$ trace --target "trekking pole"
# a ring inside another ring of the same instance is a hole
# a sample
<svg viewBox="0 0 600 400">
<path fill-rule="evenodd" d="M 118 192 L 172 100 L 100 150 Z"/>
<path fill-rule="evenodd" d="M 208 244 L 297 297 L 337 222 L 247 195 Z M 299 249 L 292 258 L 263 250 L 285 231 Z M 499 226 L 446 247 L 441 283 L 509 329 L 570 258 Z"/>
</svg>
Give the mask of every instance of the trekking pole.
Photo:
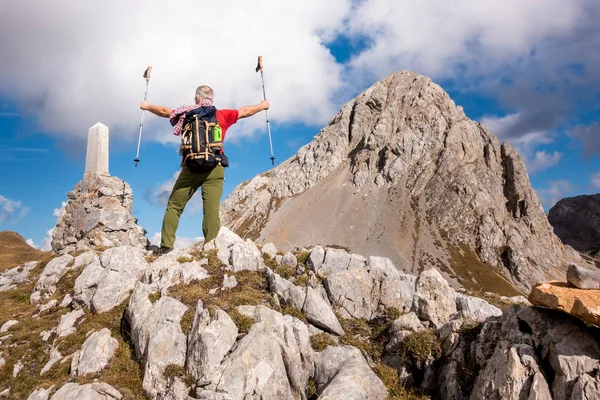
<svg viewBox="0 0 600 400">
<path fill-rule="evenodd" d="M 137 148 L 136 157 L 134 160 L 135 164 L 136 168 L 140 160 L 139 159 L 139 153 L 141 141 L 143 127 L 144 113 L 145 110 L 142 110 L 141 120 L 140 125 L 139 135 Z M 149 83 L 152 67 L 148 66 L 143 75 L 143 78 L 147 79 L 146 80 L 146 89 L 144 97 L 144 101 L 146 101 L 148 92 Z"/>
<path fill-rule="evenodd" d="M 269 140 L 270 147 L 270 151 L 272 164 L 274 167 L 274 160 L 275 158 L 273 154 L 272 140 L 271 138 L 270 125 L 268 115 L 268 110 L 265 110 L 267 128 Z M 257 73 L 260 69 L 261 76 L 263 95 L 264 100 L 266 100 L 266 97 L 263 72 L 262 56 L 258 56 L 258 64 L 256 68 Z"/>
</svg>

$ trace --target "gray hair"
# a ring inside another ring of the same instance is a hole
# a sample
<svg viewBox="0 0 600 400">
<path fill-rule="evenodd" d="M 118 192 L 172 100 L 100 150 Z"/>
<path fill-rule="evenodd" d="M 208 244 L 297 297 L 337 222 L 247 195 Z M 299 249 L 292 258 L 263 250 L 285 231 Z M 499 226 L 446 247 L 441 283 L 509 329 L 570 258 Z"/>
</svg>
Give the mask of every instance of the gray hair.
<svg viewBox="0 0 600 400">
<path fill-rule="evenodd" d="M 203 86 L 199 86 L 196 90 L 196 97 L 199 101 L 204 100 L 213 100 L 214 94 L 212 88 L 206 85 L 201 85 Z"/>
</svg>

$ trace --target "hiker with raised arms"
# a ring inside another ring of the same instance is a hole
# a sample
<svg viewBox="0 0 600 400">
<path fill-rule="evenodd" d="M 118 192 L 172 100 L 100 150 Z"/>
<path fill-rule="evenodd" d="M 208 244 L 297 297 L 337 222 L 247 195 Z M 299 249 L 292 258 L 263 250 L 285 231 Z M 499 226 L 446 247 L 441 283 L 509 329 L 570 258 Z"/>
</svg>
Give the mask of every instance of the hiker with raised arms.
<svg viewBox="0 0 600 400">
<path fill-rule="evenodd" d="M 217 110 L 213 105 L 214 92 L 209 86 L 203 85 L 196 89 L 195 104 L 191 106 L 183 106 L 173 110 L 167 107 L 154 105 L 142 100 L 140 108 L 159 116 L 170 119 L 174 134 L 182 137 L 180 152 L 182 156 L 181 171 L 170 194 L 162 225 L 160 248 L 155 251 L 159 254 L 166 254 L 173 249 L 180 217 L 186 205 L 198 188 L 202 187 L 203 213 L 202 228 L 206 243 L 215 238 L 220 230 L 219 210 L 224 180 L 224 168 L 229 165 L 227 158 L 223 152 L 223 143 L 228 128 L 242 118 L 250 117 L 261 111 L 269 109 L 269 103 L 266 99 L 255 105 L 246 106 L 236 110 L 227 109 Z"/>
</svg>

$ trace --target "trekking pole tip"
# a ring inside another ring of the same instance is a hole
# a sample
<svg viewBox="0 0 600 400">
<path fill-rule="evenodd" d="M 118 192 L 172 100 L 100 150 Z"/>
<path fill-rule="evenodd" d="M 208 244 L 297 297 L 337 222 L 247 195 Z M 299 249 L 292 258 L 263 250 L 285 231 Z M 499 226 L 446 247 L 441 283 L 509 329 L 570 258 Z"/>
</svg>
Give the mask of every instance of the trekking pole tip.
<svg viewBox="0 0 600 400">
<path fill-rule="evenodd" d="M 140 160 L 137 158 L 135 160 L 134 158 L 135 166 L 136 167 L 137 167 Z"/>
</svg>

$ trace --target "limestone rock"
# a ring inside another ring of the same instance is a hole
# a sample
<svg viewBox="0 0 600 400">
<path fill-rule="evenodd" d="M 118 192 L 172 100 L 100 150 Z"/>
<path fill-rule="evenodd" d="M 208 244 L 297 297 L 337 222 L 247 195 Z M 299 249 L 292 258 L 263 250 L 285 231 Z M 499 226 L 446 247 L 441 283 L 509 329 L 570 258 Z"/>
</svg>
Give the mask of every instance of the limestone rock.
<svg viewBox="0 0 600 400">
<path fill-rule="evenodd" d="M 312 250 L 307 261 L 308 261 L 308 265 L 314 272 L 318 271 L 322 264 L 323 264 L 325 255 L 325 250 L 323 247 L 319 246 L 315 246 Z"/>
<path fill-rule="evenodd" d="M 415 277 L 401 273 L 396 269 L 389 259 L 381 257 L 370 257 L 368 265 L 363 266 L 359 257 L 355 257 L 348 254 L 347 265 L 348 269 L 330 273 L 324 281 L 325 288 L 333 305 L 340 308 L 339 313 L 346 318 L 362 318 L 371 319 L 375 317 L 377 313 L 385 308 L 393 307 L 402 312 L 410 312 L 415 292 Z M 344 257 L 340 252 L 335 252 L 338 261 Z M 333 265 L 327 263 L 327 257 L 323 265 Z M 333 271 L 333 267 L 327 267 L 328 271 Z M 346 263 L 341 261 L 336 265 L 341 265 Z M 358 263 L 350 262 L 359 259 Z"/>
<path fill-rule="evenodd" d="M 234 344 L 238 333 L 238 329 L 227 313 L 219 309 L 215 313 L 211 319 L 208 310 L 203 309 L 201 301 L 199 301 L 197 306 L 191 331 L 188 335 L 188 343 L 186 361 L 186 369 L 189 374 L 197 380 L 206 377 L 205 380 L 209 381 L 220 365 L 222 360 Z"/>
<path fill-rule="evenodd" d="M 115 388 L 105 383 L 96 382 L 88 384 L 80 385 L 73 383 L 68 383 L 61 387 L 49 400 L 118 400 L 122 399 L 122 395 Z"/>
<path fill-rule="evenodd" d="M 235 276 L 234 275 L 230 275 L 224 274 L 223 282 L 222 286 L 222 290 L 227 290 L 235 288 L 238 284 Z"/>
<path fill-rule="evenodd" d="M 74 300 L 79 304 L 90 307 L 94 313 L 102 313 L 110 310 L 128 298 L 136 282 L 144 273 L 148 266 L 143 254 L 139 249 L 129 246 L 112 247 L 103 252 L 100 257 L 96 257 L 83 271 L 74 283 Z"/>
<path fill-rule="evenodd" d="M 98 372 L 106 367 L 114 355 L 118 347 L 118 341 L 112 337 L 109 329 L 104 328 L 99 331 L 92 333 L 86 340 L 82 346 L 77 367 L 77 375 L 82 376 Z"/>
<path fill-rule="evenodd" d="M 199 393 L 201 398 L 226 399 L 258 398 L 271 399 L 282 399 L 303 398 L 308 378 L 313 375 L 314 367 L 313 354 L 306 325 L 299 320 L 287 315 L 283 315 L 263 306 L 256 306 L 255 311 L 255 323 L 246 336 L 241 339 L 220 366 L 220 379 L 201 389 Z"/>
<path fill-rule="evenodd" d="M 298 261 L 295 255 L 290 252 L 287 252 L 283 257 L 281 263 L 282 266 L 293 267 L 291 268 L 296 268 Z"/>
<path fill-rule="evenodd" d="M 456 311 L 455 293 L 447 282 L 437 270 L 433 269 L 429 269 L 421 273 L 417 279 L 413 308 L 421 320 L 429 321 L 436 327 L 440 327 L 445 324 Z"/>
<path fill-rule="evenodd" d="M 600 378 L 598 377 L 594 378 L 586 374 L 579 377 L 573 388 L 572 399 L 599 400 L 600 400 Z"/>
<path fill-rule="evenodd" d="M 80 309 L 81 310 L 75 310 L 71 312 L 61 316 L 60 322 L 58 326 L 56 331 L 57 337 L 64 337 L 76 332 L 76 328 L 75 326 L 79 319 L 85 315 L 84 311 Z"/>
<path fill-rule="evenodd" d="M 409 71 L 397 71 L 379 81 L 345 105 L 313 139 L 292 157 L 271 170 L 239 185 L 221 205 L 222 222 L 243 237 L 253 239 L 260 243 L 272 242 L 281 250 L 339 242 L 358 254 L 378 254 L 389 258 L 406 272 L 413 273 L 440 263 L 462 282 L 485 286 L 487 278 L 495 278 L 498 271 L 520 290 L 527 291 L 537 282 L 560 278 L 565 272 L 567 263 L 577 258 L 557 238 L 531 185 L 522 158 L 508 143 L 502 143 L 480 123 L 470 120 L 442 89 L 427 77 Z M 482 261 L 492 268 L 480 265 L 481 276 L 470 275 L 464 256 Z M 434 260 L 426 265 L 420 265 L 426 260 Z"/>
<path fill-rule="evenodd" d="M 143 389 L 150 398 L 165 390 L 167 383 L 164 373 L 166 367 L 170 365 L 184 366 L 186 357 L 186 338 L 181 329 L 180 321 L 187 308 L 184 304 L 167 296 L 163 296 L 153 304 L 150 300 L 148 295 L 157 289 L 151 285 L 138 282 L 130 299 L 126 312 L 126 316 L 131 328 L 131 338 L 136 354 L 142 365 L 144 372 Z"/>
<path fill-rule="evenodd" d="M 553 310 L 514 306 L 506 310 L 501 317 L 490 317 L 473 333 L 462 335 L 460 342 L 453 351 L 445 356 L 429 387 L 435 386 L 434 394 L 441 398 L 540 399 L 561 399 L 582 398 L 573 396 L 578 382 L 582 382 L 584 388 L 588 384 L 584 376 L 595 376 L 600 369 L 600 343 L 594 331 L 570 316 Z M 470 371 L 467 375 L 460 375 L 462 371 Z M 456 386 L 457 380 L 462 382 L 461 387 Z M 472 385 L 472 391 L 464 392 Z M 548 382 L 545 377 L 552 377 Z"/>
<path fill-rule="evenodd" d="M 40 375 L 44 375 L 43 374 L 51 369 L 51 367 L 59 361 L 63 359 L 63 355 L 59 352 L 57 348 L 52 348 L 50 352 L 50 356 L 49 360 L 42 369 L 40 373 Z"/>
<path fill-rule="evenodd" d="M 231 270 L 234 272 L 245 270 L 260 270 L 265 266 L 262 258 L 262 254 L 256 245 L 250 240 L 245 241 L 223 225 L 215 239 L 204 246 L 204 250 L 217 249 L 219 258 L 224 264 L 229 265 Z"/>
<path fill-rule="evenodd" d="M 202 259 L 201 261 L 197 261 L 187 262 L 181 264 L 182 272 L 182 280 L 185 285 L 189 284 L 193 282 L 197 282 L 205 279 L 208 275 L 207 270 L 202 266 L 207 264 L 207 259 Z"/>
<path fill-rule="evenodd" d="M 277 254 L 278 250 L 277 249 L 273 243 L 267 243 L 261 249 L 263 253 L 268 255 L 272 258 L 274 258 Z"/>
<path fill-rule="evenodd" d="M 36 261 L 26 263 L 21 267 L 17 267 L 9 269 L 0 273 L 0 292 L 12 289 L 18 284 L 25 282 L 27 279 L 31 270 L 32 270 L 36 267 L 39 262 Z"/>
<path fill-rule="evenodd" d="M 562 282 L 548 282 L 535 285 L 532 290 L 529 296 L 529 300 L 532 304 L 560 310 L 579 318 L 589 324 L 600 327 L 600 290 L 573 288 Z"/>
<path fill-rule="evenodd" d="M 316 290 L 310 287 L 300 287 L 272 272 L 269 268 L 265 268 L 265 274 L 269 283 L 270 291 L 276 294 L 292 307 L 304 313 L 307 320 L 311 323 L 320 328 L 338 335 L 343 335 L 344 332 L 340 324 L 331 307 Z"/>
<path fill-rule="evenodd" d="M 10 320 L 6 322 L 0 327 L 0 333 L 4 333 L 8 331 L 11 327 L 16 325 L 20 322 L 17 320 Z"/>
<path fill-rule="evenodd" d="M 489 317 L 502 315 L 502 311 L 497 307 L 490 304 L 486 301 L 480 298 L 466 295 L 459 293 L 455 293 L 456 307 L 462 318 L 468 319 L 474 321 L 483 322 Z"/>
<path fill-rule="evenodd" d="M 31 304 L 37 304 L 45 300 L 51 296 L 56 289 L 56 284 L 60 279 L 69 269 L 73 267 L 73 256 L 66 254 L 64 255 L 53 259 L 47 263 L 34 288 L 30 300 Z"/>
<path fill-rule="evenodd" d="M 370 368 L 360 351 L 352 346 L 336 347 L 330 346 L 318 355 L 315 365 L 315 377 L 318 387 L 319 399 L 329 400 L 340 399 L 356 399 L 383 400 L 388 398 L 387 390 L 379 378 Z"/>
<path fill-rule="evenodd" d="M 600 289 L 600 271 L 598 270 L 592 271 L 581 267 L 575 264 L 570 264 L 567 271 L 567 281 L 573 285 L 580 289 Z"/>
<path fill-rule="evenodd" d="M 52 236 L 52 249 L 57 252 L 66 253 L 103 247 L 130 246 L 145 249 L 148 242 L 144 235 L 144 230 L 136 224 L 137 220 L 132 216 L 131 211 L 133 200 L 133 195 L 130 185 L 118 178 L 102 175 L 89 175 L 77 184 L 72 191 L 67 194 L 68 202 L 62 209 Z"/>
<path fill-rule="evenodd" d="M 192 259 L 191 255 L 182 250 L 177 249 L 157 258 L 145 271 L 141 281 L 145 283 L 155 285 L 163 294 L 167 294 L 170 287 L 178 284 L 184 279 L 184 269 L 188 267 L 191 269 L 185 273 L 188 283 L 192 280 L 200 278 L 201 279 L 207 276 L 207 271 L 201 267 L 199 262 L 195 261 L 181 263 L 177 260 L 181 258 Z"/>
<path fill-rule="evenodd" d="M 562 199 L 551 208 L 548 214 L 548 220 L 553 227 L 556 234 L 564 243 L 569 245 L 575 249 L 583 252 L 592 251 L 596 251 L 600 249 L 600 194 L 594 194 L 592 195 L 585 195 L 567 198 Z"/>
<path fill-rule="evenodd" d="M 46 389 L 42 388 L 41 388 L 32 392 L 27 399 L 28 400 L 48 400 L 50 394 L 54 388 L 55 386 L 53 385 Z"/>
</svg>

